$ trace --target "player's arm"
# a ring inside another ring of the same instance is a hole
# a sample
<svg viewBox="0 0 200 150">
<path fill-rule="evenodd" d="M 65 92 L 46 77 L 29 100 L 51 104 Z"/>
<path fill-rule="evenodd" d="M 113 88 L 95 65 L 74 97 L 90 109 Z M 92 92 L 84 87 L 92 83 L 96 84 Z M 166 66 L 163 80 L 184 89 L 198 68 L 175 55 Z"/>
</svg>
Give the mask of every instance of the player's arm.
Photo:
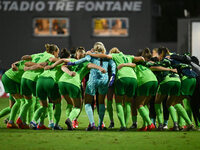
<svg viewBox="0 0 200 150">
<path fill-rule="evenodd" d="M 134 62 L 144 62 L 145 61 L 144 57 L 140 56 L 138 57 L 134 57 L 133 63 Z"/>
<path fill-rule="evenodd" d="M 50 62 L 55 62 L 59 60 L 59 58 L 51 57 L 49 59 Z"/>
<path fill-rule="evenodd" d="M 53 64 L 48 66 L 47 66 L 44 68 L 45 70 L 52 69 L 58 65 L 59 65 L 63 63 L 68 63 L 70 61 L 67 59 L 60 59 L 58 60 Z"/>
<path fill-rule="evenodd" d="M 177 69 L 166 68 L 161 66 L 152 66 L 149 68 L 153 71 L 171 71 L 172 72 L 177 73 Z"/>
<path fill-rule="evenodd" d="M 103 58 L 112 59 L 112 56 L 111 55 L 101 54 L 93 54 L 89 51 L 85 54 L 92 56 L 90 57 Z"/>
<path fill-rule="evenodd" d="M 102 73 L 106 73 L 107 72 L 104 68 L 92 63 L 89 63 L 87 67 L 90 69 L 97 69 L 101 71 Z"/>
<path fill-rule="evenodd" d="M 32 60 L 32 59 L 31 55 L 26 55 L 22 56 L 21 60 Z"/>
<path fill-rule="evenodd" d="M 111 67 L 112 75 L 115 74 L 116 74 L 116 67 L 117 69 L 115 62 L 113 60 L 109 60 L 109 66 Z"/>
<path fill-rule="evenodd" d="M 17 71 L 18 69 L 18 67 L 16 65 L 21 61 L 18 61 L 14 62 L 11 66 L 11 67 L 13 71 Z"/>
<path fill-rule="evenodd" d="M 123 67 L 128 67 L 135 68 L 136 66 L 136 64 L 134 63 L 122 63 L 124 64 L 120 64 L 117 68 L 119 70 Z"/>
<path fill-rule="evenodd" d="M 45 67 L 39 64 L 35 64 L 35 65 L 28 67 L 26 66 L 24 67 L 24 71 L 32 70 L 36 70 L 43 69 Z"/>
<path fill-rule="evenodd" d="M 77 74 L 74 72 L 69 70 L 67 66 L 68 65 L 63 65 L 61 68 L 63 72 L 64 72 L 71 76 L 75 76 Z"/>
</svg>

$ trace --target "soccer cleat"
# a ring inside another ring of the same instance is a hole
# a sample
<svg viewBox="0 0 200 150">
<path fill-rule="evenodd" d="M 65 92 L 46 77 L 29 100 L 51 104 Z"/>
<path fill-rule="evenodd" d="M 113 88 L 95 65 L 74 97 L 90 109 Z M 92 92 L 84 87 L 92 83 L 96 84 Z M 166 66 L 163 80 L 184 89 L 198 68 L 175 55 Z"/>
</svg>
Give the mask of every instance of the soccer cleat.
<svg viewBox="0 0 200 150">
<path fill-rule="evenodd" d="M 137 123 L 133 123 L 131 127 L 129 128 L 132 129 L 137 129 Z"/>
<path fill-rule="evenodd" d="M 16 124 L 17 124 L 19 129 L 28 129 L 29 127 L 25 124 L 24 126 L 23 122 L 19 116 L 16 122 Z"/>
<path fill-rule="evenodd" d="M 65 123 L 68 127 L 68 130 L 73 130 L 73 128 L 71 120 L 68 118 L 65 122 Z"/>
<path fill-rule="evenodd" d="M 122 127 L 118 130 L 121 131 L 127 131 L 127 128 L 126 127 Z"/>
<path fill-rule="evenodd" d="M 6 118 L 4 121 L 5 124 L 7 124 L 9 120 L 9 118 Z"/>
<path fill-rule="evenodd" d="M 179 127 L 177 126 L 172 126 L 174 127 L 169 129 L 172 131 L 179 131 Z"/>
<path fill-rule="evenodd" d="M 148 129 L 146 125 L 145 127 L 143 127 L 137 130 L 138 131 L 147 131 Z"/>
<path fill-rule="evenodd" d="M 79 127 L 78 126 L 79 123 L 76 119 L 72 121 L 72 125 L 74 129 Z"/>
<path fill-rule="evenodd" d="M 35 124 L 35 123 L 31 121 L 29 127 L 32 129 L 36 130 L 37 128 L 37 124 Z"/>
<path fill-rule="evenodd" d="M 104 121 L 102 124 L 102 128 L 106 127 L 105 126 Z"/>
<path fill-rule="evenodd" d="M 56 125 L 51 129 L 56 130 L 63 130 L 63 128 L 61 126 L 57 125 Z"/>
<path fill-rule="evenodd" d="M 196 130 L 193 124 L 189 125 L 185 128 L 184 132 L 185 131 L 196 131 Z"/>
<path fill-rule="evenodd" d="M 86 131 L 92 131 L 97 130 L 97 129 L 94 123 L 93 123 L 92 127 L 89 123 L 88 128 L 86 128 Z"/>
<path fill-rule="evenodd" d="M 9 123 L 8 121 L 7 126 L 7 128 L 12 129 L 17 129 L 18 127 L 13 123 Z"/>
<path fill-rule="evenodd" d="M 51 123 L 47 126 L 52 129 L 54 128 L 54 123 Z"/>
<path fill-rule="evenodd" d="M 163 128 L 163 130 L 168 130 L 168 126 L 166 125 L 164 125 Z"/>
<path fill-rule="evenodd" d="M 107 128 L 106 127 L 98 126 L 97 130 L 100 131 L 107 130 Z"/>
<path fill-rule="evenodd" d="M 155 129 L 155 126 L 152 122 L 152 124 L 147 126 L 147 130 L 150 131 Z"/>
<path fill-rule="evenodd" d="M 50 130 L 50 128 L 49 128 L 44 125 L 38 125 L 37 128 L 39 130 Z"/>
<path fill-rule="evenodd" d="M 110 122 L 110 124 L 108 128 L 110 129 L 114 128 L 114 122 Z"/>
<path fill-rule="evenodd" d="M 157 130 L 158 131 L 163 131 L 163 125 L 161 124 L 159 124 Z"/>
</svg>

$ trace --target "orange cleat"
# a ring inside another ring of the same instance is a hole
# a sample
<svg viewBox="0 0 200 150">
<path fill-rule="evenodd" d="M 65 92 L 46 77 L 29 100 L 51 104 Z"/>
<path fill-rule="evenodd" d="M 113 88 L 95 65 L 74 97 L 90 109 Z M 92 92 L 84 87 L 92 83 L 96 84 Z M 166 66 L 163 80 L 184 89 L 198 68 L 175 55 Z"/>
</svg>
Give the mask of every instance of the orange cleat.
<svg viewBox="0 0 200 150">
<path fill-rule="evenodd" d="M 79 123 L 76 119 L 72 121 L 72 125 L 74 129 L 79 127 L 78 126 Z"/>
<path fill-rule="evenodd" d="M 18 127 L 13 123 L 9 123 L 8 121 L 7 126 L 7 128 L 13 129 L 17 129 Z"/>
<path fill-rule="evenodd" d="M 145 127 L 143 127 L 137 130 L 138 131 L 147 131 L 148 129 L 146 125 Z"/>
<path fill-rule="evenodd" d="M 44 125 L 40 126 L 39 124 L 37 127 L 38 130 L 50 130 L 50 128 L 49 128 Z"/>
<path fill-rule="evenodd" d="M 150 125 L 148 125 L 147 130 L 150 131 L 155 129 L 155 125 L 153 123 Z"/>
</svg>

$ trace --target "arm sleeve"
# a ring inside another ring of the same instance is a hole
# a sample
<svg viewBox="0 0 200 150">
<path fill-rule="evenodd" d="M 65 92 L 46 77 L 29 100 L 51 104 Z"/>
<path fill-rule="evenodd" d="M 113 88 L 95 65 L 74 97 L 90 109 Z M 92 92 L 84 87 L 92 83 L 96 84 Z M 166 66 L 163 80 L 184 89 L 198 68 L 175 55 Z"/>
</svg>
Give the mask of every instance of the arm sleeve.
<svg viewBox="0 0 200 150">
<path fill-rule="evenodd" d="M 114 61 L 113 60 L 109 60 L 109 64 L 111 68 L 112 74 L 116 74 L 116 65 Z"/>
<path fill-rule="evenodd" d="M 81 59 L 74 62 L 76 66 L 77 65 L 83 63 L 87 61 L 90 61 L 91 60 L 91 56 L 90 55 L 86 55 L 85 57 Z"/>
</svg>

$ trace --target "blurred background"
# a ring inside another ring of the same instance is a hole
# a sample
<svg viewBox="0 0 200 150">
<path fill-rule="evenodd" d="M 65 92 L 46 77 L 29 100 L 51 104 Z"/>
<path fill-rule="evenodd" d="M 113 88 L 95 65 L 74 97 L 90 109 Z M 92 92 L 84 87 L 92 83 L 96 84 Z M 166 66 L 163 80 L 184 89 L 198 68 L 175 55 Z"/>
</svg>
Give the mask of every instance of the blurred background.
<svg viewBox="0 0 200 150">
<path fill-rule="evenodd" d="M 73 51 L 77 46 L 82 46 L 89 50 L 97 40 L 103 42 L 108 50 L 113 47 L 117 47 L 126 54 L 137 54 L 138 50 L 148 46 L 150 49 L 162 46 L 168 47 L 171 51 L 179 53 L 184 53 L 188 52 L 200 58 L 200 0 L 123 0 L 119 1 L 113 0 L 106 1 L 98 0 L 84 0 L 54 0 L 56 1 L 48 0 L 41 1 L 35 0 L 30 1 L 20 0 L 0 0 L 0 47 L 1 51 L 0 58 L 0 68 L 1 72 L 9 68 L 12 63 L 20 59 L 22 55 L 41 52 L 45 50 L 44 45 L 46 43 L 52 43 L 57 44 L 59 48 L 67 48 Z"/>
</svg>

